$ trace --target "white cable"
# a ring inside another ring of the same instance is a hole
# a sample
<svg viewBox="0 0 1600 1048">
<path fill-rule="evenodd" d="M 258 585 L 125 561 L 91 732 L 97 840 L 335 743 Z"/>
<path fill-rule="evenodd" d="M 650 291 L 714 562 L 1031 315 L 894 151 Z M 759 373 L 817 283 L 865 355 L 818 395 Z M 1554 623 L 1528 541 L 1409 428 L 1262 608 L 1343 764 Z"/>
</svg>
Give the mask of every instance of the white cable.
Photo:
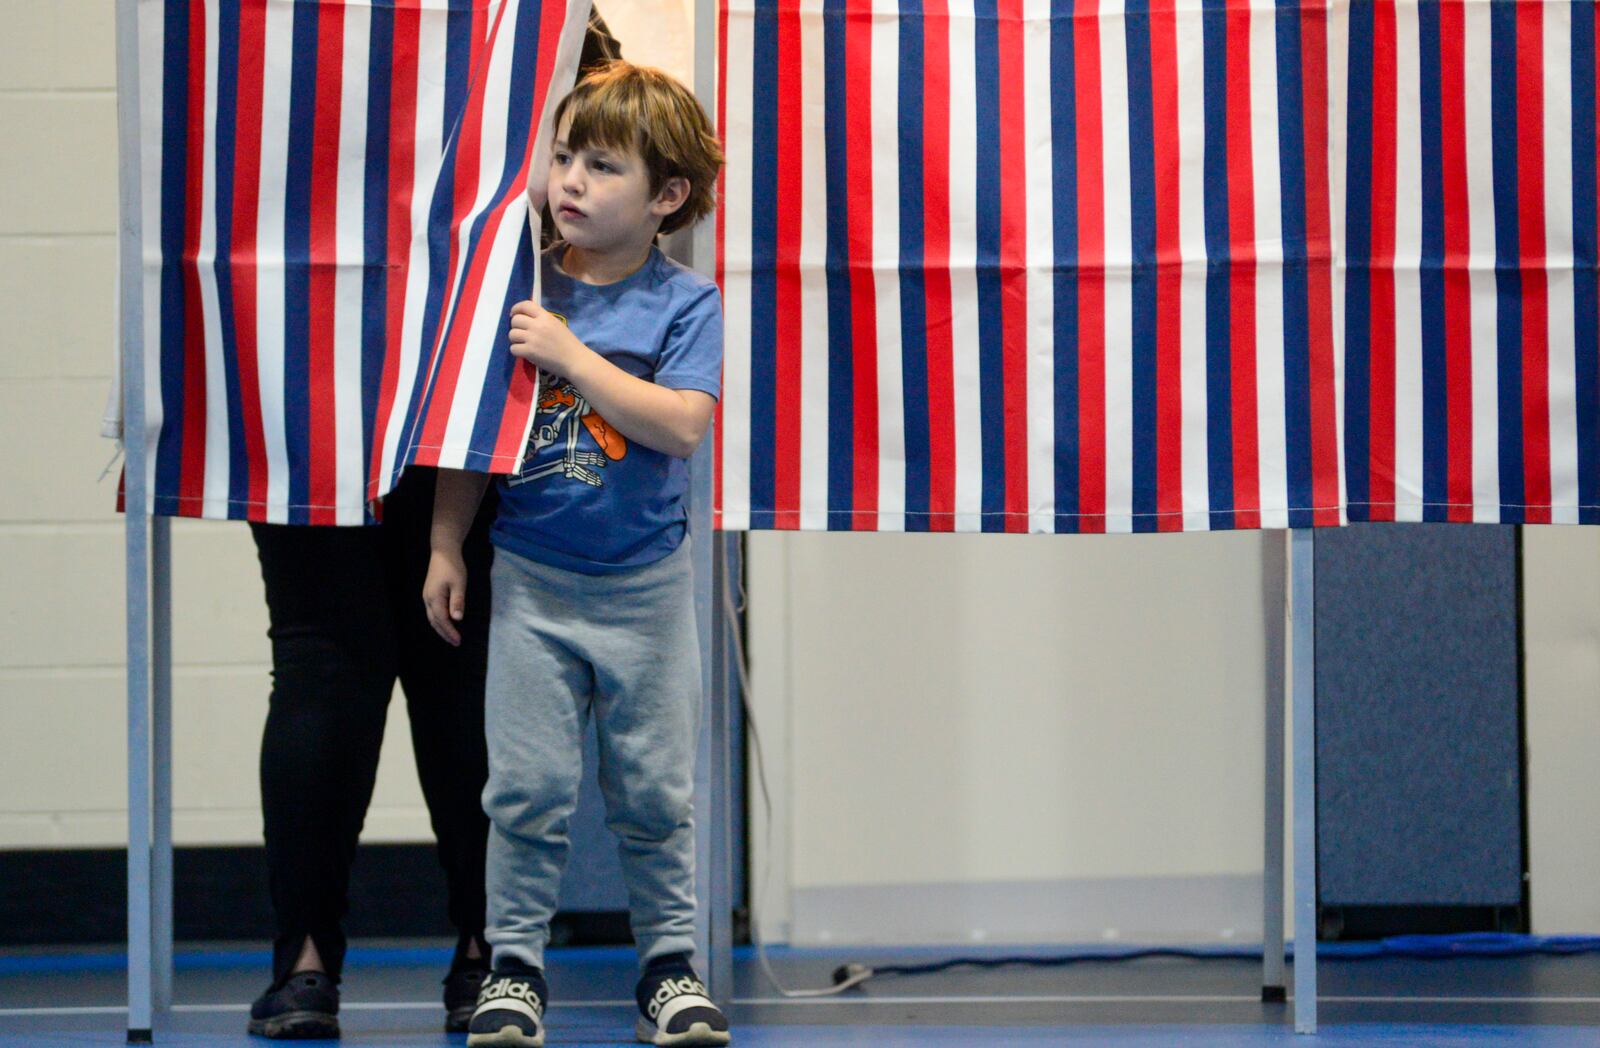
<svg viewBox="0 0 1600 1048">
<path fill-rule="evenodd" d="M 762 743 L 750 699 L 751 689 L 742 633 L 739 628 L 739 614 L 747 603 L 743 577 L 744 559 L 742 549 L 739 559 L 738 586 L 741 599 L 736 606 L 733 595 L 734 587 L 728 571 L 724 570 L 721 597 L 730 634 L 740 689 L 740 701 L 751 740 L 765 817 L 763 849 L 765 856 L 761 877 L 751 893 L 749 927 L 761 969 L 774 988 L 785 998 L 816 998 L 836 995 L 863 983 L 875 974 L 871 967 L 854 963 L 843 966 L 844 977 L 831 986 L 811 989 L 791 989 L 784 986 L 771 966 L 760 930 L 760 906 L 772 865 L 772 803 L 766 776 Z"/>
</svg>

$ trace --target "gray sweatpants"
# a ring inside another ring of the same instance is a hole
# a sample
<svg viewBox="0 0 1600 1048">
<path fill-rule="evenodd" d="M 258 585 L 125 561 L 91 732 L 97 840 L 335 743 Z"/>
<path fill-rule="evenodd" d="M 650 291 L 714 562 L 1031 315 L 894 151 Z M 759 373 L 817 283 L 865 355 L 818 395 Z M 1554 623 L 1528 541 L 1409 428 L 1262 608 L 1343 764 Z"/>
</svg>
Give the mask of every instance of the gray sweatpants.
<svg viewBox="0 0 1600 1048">
<path fill-rule="evenodd" d="M 569 844 L 568 823 L 579 796 L 584 725 L 592 715 L 597 728 L 600 785 L 606 806 L 606 825 L 619 837 L 619 850 L 641 962 L 666 953 L 692 953 L 695 908 L 692 792 L 702 682 L 688 540 L 660 562 L 621 574 L 594 576 L 549 567 L 497 548 L 495 552 L 485 719 L 490 771 L 482 802 L 492 824 L 487 851 L 487 937 L 497 961 L 511 956 L 541 968 Z"/>
</svg>

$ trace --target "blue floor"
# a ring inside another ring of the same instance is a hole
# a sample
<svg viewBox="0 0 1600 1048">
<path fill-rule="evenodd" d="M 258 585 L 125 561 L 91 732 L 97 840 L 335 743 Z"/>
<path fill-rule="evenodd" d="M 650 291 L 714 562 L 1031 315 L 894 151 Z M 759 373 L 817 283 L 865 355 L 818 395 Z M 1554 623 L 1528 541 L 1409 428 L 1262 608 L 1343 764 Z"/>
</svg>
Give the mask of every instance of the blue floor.
<svg viewBox="0 0 1600 1048">
<path fill-rule="evenodd" d="M 840 998 L 784 1001 L 765 979 L 749 951 L 739 952 L 735 972 L 735 1044 L 758 1048 L 1069 1045 L 1145 1048 L 1279 1045 L 1530 1046 L 1600 1046 L 1600 955 L 1490 959 L 1325 959 L 1320 966 L 1322 1028 L 1314 1040 L 1297 1036 L 1291 1030 L 1292 1006 L 1259 1002 L 1259 961 L 1237 958 L 1088 961 L 1052 968 L 956 969 L 931 975 L 881 977 Z M 125 979 L 120 956 L 101 950 L 61 954 L 0 953 L 0 1045 L 113 1045 L 125 1042 Z M 439 982 L 449 953 L 437 944 L 387 944 L 353 951 L 344 978 L 343 1042 L 355 1045 L 440 1046 L 465 1042 L 440 1031 Z M 210 948 L 182 952 L 175 984 L 176 1010 L 157 1021 L 156 1044 L 261 1047 L 266 1043 L 243 1035 L 247 1001 L 265 984 L 266 952 Z M 631 950 L 590 948 L 552 951 L 550 969 L 554 1001 L 549 1016 L 551 1046 L 632 1044 Z M 916 963 L 944 955 L 941 951 L 778 951 L 772 957 L 781 979 L 794 988 L 824 985 L 833 968 L 844 961 Z"/>
</svg>

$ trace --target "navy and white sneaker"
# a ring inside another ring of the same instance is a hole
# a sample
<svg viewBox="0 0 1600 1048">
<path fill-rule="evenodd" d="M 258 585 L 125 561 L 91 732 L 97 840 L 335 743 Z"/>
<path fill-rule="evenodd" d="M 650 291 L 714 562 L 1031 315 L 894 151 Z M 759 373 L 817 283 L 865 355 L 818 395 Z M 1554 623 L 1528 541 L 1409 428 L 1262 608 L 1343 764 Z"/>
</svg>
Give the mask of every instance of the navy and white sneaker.
<svg viewBox="0 0 1600 1048">
<path fill-rule="evenodd" d="M 709 998 L 706 988 L 693 969 L 686 954 L 674 954 L 653 959 L 648 965 L 637 986 L 636 998 L 640 1013 L 635 1032 L 639 1042 L 660 1046 L 727 1046 L 731 1040 L 728 1020 Z"/>
<path fill-rule="evenodd" d="M 539 1048 L 544 1044 L 545 1034 L 542 1017 L 547 1003 L 547 987 L 542 971 L 529 965 L 497 966 L 483 982 L 475 1009 L 468 1025 L 467 1046 L 507 1046 L 511 1048 Z"/>
</svg>

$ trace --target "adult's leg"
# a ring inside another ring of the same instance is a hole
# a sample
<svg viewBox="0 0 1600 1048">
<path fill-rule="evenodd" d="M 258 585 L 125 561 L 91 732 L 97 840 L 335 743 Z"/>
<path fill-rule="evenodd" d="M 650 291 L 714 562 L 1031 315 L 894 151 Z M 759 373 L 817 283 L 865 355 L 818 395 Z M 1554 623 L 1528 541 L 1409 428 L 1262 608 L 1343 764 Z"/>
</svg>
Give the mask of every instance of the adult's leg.
<svg viewBox="0 0 1600 1048">
<path fill-rule="evenodd" d="M 281 982 L 293 968 L 307 937 L 313 942 L 328 973 L 338 976 L 346 947 L 341 922 L 346 909 L 349 870 L 374 783 L 387 703 L 395 677 L 395 647 L 383 577 L 381 538 L 377 529 L 252 524 L 268 601 L 273 661 L 273 687 L 263 738 L 260 768 L 264 831 L 271 895 L 277 926 L 274 947 L 274 977 Z"/>
<path fill-rule="evenodd" d="M 463 946 L 482 938 L 485 918 L 485 855 L 489 824 L 481 804 L 488 768 L 483 716 L 490 606 L 489 568 L 493 554 L 487 537 L 495 506 L 492 487 L 464 544 L 468 575 L 466 619 L 459 625 L 463 643 L 455 648 L 438 637 L 427 622 L 421 595 L 429 560 L 429 541 L 435 472 L 414 466 L 385 504 L 385 554 L 389 565 L 390 599 L 398 647 L 399 676 L 405 693 L 416 765 L 448 888 L 448 914 Z"/>
</svg>

